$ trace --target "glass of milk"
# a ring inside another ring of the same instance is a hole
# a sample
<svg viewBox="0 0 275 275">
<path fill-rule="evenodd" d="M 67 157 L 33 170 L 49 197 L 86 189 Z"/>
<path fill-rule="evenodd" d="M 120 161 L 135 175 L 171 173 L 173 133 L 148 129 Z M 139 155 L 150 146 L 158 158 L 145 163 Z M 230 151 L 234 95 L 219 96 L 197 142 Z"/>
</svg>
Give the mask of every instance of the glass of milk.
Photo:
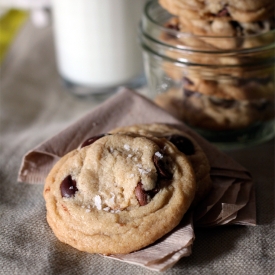
<svg viewBox="0 0 275 275">
<path fill-rule="evenodd" d="M 145 80 L 143 73 L 143 65 L 141 49 L 138 40 L 138 25 L 140 20 L 144 5 L 147 0 L 52 0 L 55 42 L 58 71 L 67 86 L 75 94 L 81 96 L 94 95 L 112 93 L 120 86 L 126 86 L 132 88 L 136 88 L 143 85 Z"/>
</svg>

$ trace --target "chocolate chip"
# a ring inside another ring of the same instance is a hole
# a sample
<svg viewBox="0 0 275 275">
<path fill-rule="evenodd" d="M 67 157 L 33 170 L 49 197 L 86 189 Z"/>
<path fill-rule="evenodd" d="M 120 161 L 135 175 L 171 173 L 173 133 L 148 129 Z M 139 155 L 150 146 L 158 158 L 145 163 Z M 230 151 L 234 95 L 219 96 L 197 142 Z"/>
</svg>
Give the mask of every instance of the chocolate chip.
<svg viewBox="0 0 275 275">
<path fill-rule="evenodd" d="M 182 80 L 184 85 L 194 85 L 194 82 L 189 79 L 190 78 L 185 77 L 184 76 Z"/>
<path fill-rule="evenodd" d="M 172 29 L 178 31 L 180 31 L 179 25 L 178 24 L 174 24 L 170 23 L 168 25 L 167 23 L 167 28 Z"/>
<path fill-rule="evenodd" d="M 147 204 L 148 202 L 147 198 L 147 194 L 145 190 L 143 190 L 142 185 L 143 184 L 139 182 L 136 187 L 135 190 L 135 195 L 141 207 L 142 206 L 143 206 Z"/>
<path fill-rule="evenodd" d="M 168 170 L 166 166 L 167 166 L 163 160 L 164 159 L 160 159 L 157 155 L 154 155 L 153 160 L 155 166 L 158 172 L 158 173 L 162 178 L 167 179 L 172 179 L 172 175 L 170 171 Z"/>
<path fill-rule="evenodd" d="M 184 96 L 187 97 L 197 97 L 197 98 L 201 97 L 201 93 L 193 91 L 187 89 L 183 89 Z"/>
<path fill-rule="evenodd" d="M 140 206 L 144 206 L 144 205 L 148 204 L 148 197 L 150 197 L 152 199 L 159 191 L 160 190 L 158 186 L 157 185 L 154 189 L 146 191 L 142 188 L 142 184 L 143 183 L 139 182 L 136 187 L 135 190 L 135 195 L 140 205 Z"/>
<path fill-rule="evenodd" d="M 195 149 L 193 143 L 186 137 L 180 135 L 174 134 L 175 135 L 167 136 L 166 139 L 167 139 L 176 146 L 178 150 L 186 155 L 192 155 L 195 153 Z"/>
<path fill-rule="evenodd" d="M 172 32 L 175 31 L 180 31 L 179 24 L 175 22 L 170 23 L 166 24 L 166 29 L 167 27 L 169 29 L 174 31 L 170 32 L 168 32 L 164 35 L 168 38 L 166 39 L 171 39 L 172 37 L 172 39 L 176 38 L 177 34 L 176 36 L 176 33 Z"/>
<path fill-rule="evenodd" d="M 271 106 L 271 102 L 267 100 L 263 99 L 262 100 L 256 101 L 251 103 L 251 106 L 256 109 L 256 110 L 260 112 L 265 110 L 266 109 Z"/>
<path fill-rule="evenodd" d="M 211 97 L 209 97 L 209 99 L 213 105 L 219 106 L 224 108 L 227 109 L 232 108 L 236 103 L 236 101 L 234 100 L 227 100 Z"/>
<path fill-rule="evenodd" d="M 80 148 L 82 148 L 92 144 L 93 143 L 97 140 L 103 137 L 104 136 L 109 135 L 107 134 L 103 134 L 99 135 L 92 137 L 89 138 L 83 142 Z"/>
<path fill-rule="evenodd" d="M 160 188 L 159 187 L 155 187 L 154 189 L 147 191 L 147 194 L 151 197 L 149 198 L 153 198 L 160 190 Z"/>
<path fill-rule="evenodd" d="M 254 83 L 258 83 L 262 85 L 264 85 L 270 81 L 272 80 L 270 76 L 266 76 L 268 77 L 258 78 L 242 78 L 238 79 L 238 85 L 242 86 L 247 85 Z"/>
<path fill-rule="evenodd" d="M 78 191 L 77 187 L 76 186 L 76 181 L 72 179 L 71 175 L 68 175 L 66 178 L 65 177 L 61 183 L 60 188 L 62 197 L 66 197 L 68 198 L 74 196 L 76 191 Z"/>
<path fill-rule="evenodd" d="M 229 25 L 230 23 L 231 25 L 235 30 L 238 35 L 243 35 L 243 32 L 244 30 L 241 24 L 237 21 L 229 21 Z"/>
<path fill-rule="evenodd" d="M 263 85 L 266 85 L 268 82 L 273 81 L 271 76 L 266 76 L 268 77 L 260 78 L 256 78 L 256 80 L 255 81 Z"/>
<path fill-rule="evenodd" d="M 189 90 L 185 89 L 183 91 L 185 96 L 188 97 L 189 97 L 193 96 L 193 92 Z"/>
<path fill-rule="evenodd" d="M 264 27 L 265 27 L 263 22 L 262 21 L 258 21 L 257 23 L 259 27 L 259 28 L 264 29 Z"/>
<path fill-rule="evenodd" d="M 226 7 L 225 7 L 219 11 L 216 16 L 219 17 L 225 17 L 230 16 L 230 15 Z"/>
</svg>

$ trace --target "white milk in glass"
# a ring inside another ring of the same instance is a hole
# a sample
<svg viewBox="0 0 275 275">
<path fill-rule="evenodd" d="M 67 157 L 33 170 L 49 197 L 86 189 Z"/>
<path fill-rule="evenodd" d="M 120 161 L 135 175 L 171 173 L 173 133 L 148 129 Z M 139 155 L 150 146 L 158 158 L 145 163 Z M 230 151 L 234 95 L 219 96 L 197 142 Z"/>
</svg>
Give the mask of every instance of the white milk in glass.
<svg viewBox="0 0 275 275">
<path fill-rule="evenodd" d="M 79 85 L 88 89 L 79 89 L 80 93 L 97 93 L 106 91 L 110 88 L 126 84 L 137 83 L 143 74 L 143 66 L 141 48 L 138 41 L 138 25 L 140 20 L 144 5 L 147 0 L 52 0 L 53 7 L 54 27 L 56 52 L 58 68 L 60 74 L 64 80 L 72 85 Z"/>
</svg>

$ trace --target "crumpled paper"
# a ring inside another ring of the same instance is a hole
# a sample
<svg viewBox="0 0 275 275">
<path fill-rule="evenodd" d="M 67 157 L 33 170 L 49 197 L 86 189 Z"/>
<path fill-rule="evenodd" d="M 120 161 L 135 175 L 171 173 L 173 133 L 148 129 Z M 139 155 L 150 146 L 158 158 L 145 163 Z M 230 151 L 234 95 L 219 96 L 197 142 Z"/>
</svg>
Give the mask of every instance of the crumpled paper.
<svg viewBox="0 0 275 275">
<path fill-rule="evenodd" d="M 75 149 L 85 140 L 89 137 L 108 132 L 114 128 L 136 124 L 147 123 L 162 123 L 171 124 L 192 136 L 201 145 L 209 160 L 211 168 L 210 174 L 214 185 L 211 192 L 197 205 L 196 209 L 187 213 L 180 224 L 171 232 L 153 244 L 141 250 L 125 255 L 112 255 L 107 257 L 143 266 L 156 271 L 163 271 L 173 266 L 180 258 L 188 256 L 192 253 L 192 245 L 195 238 L 193 227 L 211 227 L 229 224 L 256 225 L 256 216 L 255 193 L 251 177 L 248 171 L 205 140 L 181 122 L 157 106 L 151 101 L 134 91 L 122 88 L 119 92 L 99 106 L 59 133 L 26 153 L 23 159 L 18 176 L 18 181 L 36 184 L 43 184 L 46 177 L 53 166 L 62 156 Z"/>
</svg>

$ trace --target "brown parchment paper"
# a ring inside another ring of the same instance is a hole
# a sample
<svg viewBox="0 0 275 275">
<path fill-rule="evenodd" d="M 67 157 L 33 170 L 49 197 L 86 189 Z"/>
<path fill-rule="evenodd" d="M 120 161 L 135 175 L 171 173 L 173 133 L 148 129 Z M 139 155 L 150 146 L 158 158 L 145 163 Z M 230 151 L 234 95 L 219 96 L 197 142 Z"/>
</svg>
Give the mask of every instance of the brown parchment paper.
<svg viewBox="0 0 275 275">
<path fill-rule="evenodd" d="M 181 122 L 138 93 L 121 87 L 119 92 L 61 132 L 26 153 L 23 159 L 18 176 L 18 181 L 34 184 L 43 184 L 46 176 L 58 159 L 79 146 L 83 141 L 92 136 L 107 132 L 117 127 L 143 123 L 164 123 L 171 124 L 180 129 L 185 131 L 197 141 L 206 153 L 211 166 L 211 176 L 213 183 L 213 188 L 209 194 L 196 208 L 192 213 L 187 213 L 178 227 L 156 243 L 139 251 L 125 255 L 113 255 L 107 257 L 139 265 L 158 271 L 163 271 L 172 266 L 181 258 L 190 255 L 192 251 L 192 245 L 195 238 L 193 226 L 210 227 L 229 224 L 256 225 L 256 216 L 255 193 L 250 174 L 240 165 L 213 146 Z"/>
</svg>

